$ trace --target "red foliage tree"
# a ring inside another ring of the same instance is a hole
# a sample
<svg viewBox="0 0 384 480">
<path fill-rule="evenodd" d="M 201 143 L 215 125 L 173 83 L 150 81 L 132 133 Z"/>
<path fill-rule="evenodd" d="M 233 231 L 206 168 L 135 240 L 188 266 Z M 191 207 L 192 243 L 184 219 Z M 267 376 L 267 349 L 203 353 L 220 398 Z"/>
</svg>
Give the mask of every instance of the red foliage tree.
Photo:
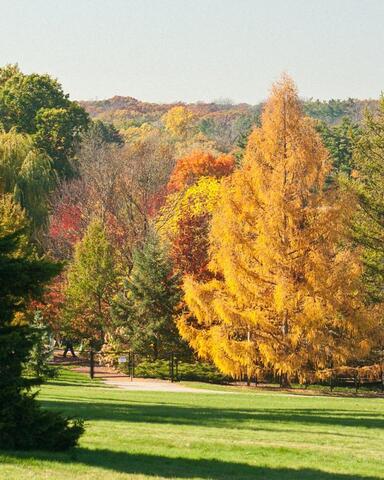
<svg viewBox="0 0 384 480">
<path fill-rule="evenodd" d="M 210 214 L 203 214 L 198 216 L 194 216 L 188 214 L 179 219 L 178 225 L 179 235 L 174 238 L 172 243 L 170 252 L 176 269 L 185 274 L 193 275 L 197 279 L 201 280 L 206 279 L 208 274 L 207 267 L 209 258 L 208 255 L 208 236 L 209 222 Z"/>
<path fill-rule="evenodd" d="M 61 311 L 65 301 L 64 286 L 65 275 L 63 274 L 57 276 L 47 288 L 43 298 L 41 301 L 32 301 L 29 310 L 32 312 L 36 310 L 40 310 L 42 314 L 45 324 L 49 326 L 56 339 L 61 336 L 63 328 L 61 317 Z"/>
<path fill-rule="evenodd" d="M 80 240 L 81 236 L 81 210 L 79 206 L 63 203 L 59 205 L 59 206 L 54 217 L 52 217 L 50 225 L 49 234 L 52 238 L 73 244 Z"/>
</svg>

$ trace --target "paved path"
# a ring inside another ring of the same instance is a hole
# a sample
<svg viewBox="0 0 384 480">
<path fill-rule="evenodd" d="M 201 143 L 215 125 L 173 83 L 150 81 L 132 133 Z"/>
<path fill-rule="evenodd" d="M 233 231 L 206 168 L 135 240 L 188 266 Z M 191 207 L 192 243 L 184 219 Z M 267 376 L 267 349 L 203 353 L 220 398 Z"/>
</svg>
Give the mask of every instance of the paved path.
<svg viewBox="0 0 384 480">
<path fill-rule="evenodd" d="M 177 382 L 173 383 L 169 381 L 156 379 L 149 379 L 135 378 L 131 380 L 129 376 L 108 367 L 103 367 L 95 366 L 94 377 L 99 379 L 108 386 L 117 387 L 125 390 L 136 391 L 148 391 L 171 392 L 207 394 L 230 394 L 234 392 L 216 390 L 200 389 L 181 385 Z M 89 373 L 89 367 L 78 366 L 74 370 L 84 373 Z"/>
<path fill-rule="evenodd" d="M 149 391 L 170 392 L 193 393 L 206 393 L 210 394 L 233 393 L 231 392 L 208 390 L 189 387 L 163 380 L 149 379 L 133 379 L 132 382 L 129 378 L 125 379 L 115 379 L 107 378 L 103 380 L 106 384 L 127 390 L 136 391 Z"/>
</svg>

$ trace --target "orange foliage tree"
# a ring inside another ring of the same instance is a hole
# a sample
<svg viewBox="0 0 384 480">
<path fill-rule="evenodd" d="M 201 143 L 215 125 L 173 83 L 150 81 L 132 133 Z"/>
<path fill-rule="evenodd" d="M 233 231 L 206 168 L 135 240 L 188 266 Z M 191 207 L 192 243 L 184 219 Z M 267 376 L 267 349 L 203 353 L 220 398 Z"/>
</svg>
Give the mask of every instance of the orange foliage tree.
<svg viewBox="0 0 384 480">
<path fill-rule="evenodd" d="M 188 155 L 183 157 L 178 160 L 170 178 L 168 185 L 168 190 L 171 192 L 178 191 L 194 183 L 199 178 L 203 176 L 220 178 L 221 177 L 226 176 L 233 172 L 235 164 L 235 158 L 229 154 L 223 154 L 216 156 L 211 153 L 197 150 Z"/>
<path fill-rule="evenodd" d="M 330 170 L 328 155 L 310 120 L 303 116 L 295 86 L 288 77 L 273 86 L 272 94 L 264 109 L 261 128 L 254 130 L 249 139 L 242 168 L 224 181 L 217 207 L 213 214 L 210 236 L 210 269 L 214 277 L 202 283 L 191 277 L 186 278 L 184 286 L 186 302 L 192 314 L 181 318 L 179 324 L 180 333 L 201 356 L 212 359 L 221 370 L 236 377 L 255 374 L 260 367 L 270 369 L 287 380 L 297 375 L 304 380 L 320 369 L 341 365 L 362 349 L 369 349 L 364 337 L 368 323 L 365 311 L 361 281 L 362 270 L 358 255 L 345 238 L 345 227 L 350 214 L 349 201 L 338 191 L 325 191 L 325 181 Z"/>
</svg>

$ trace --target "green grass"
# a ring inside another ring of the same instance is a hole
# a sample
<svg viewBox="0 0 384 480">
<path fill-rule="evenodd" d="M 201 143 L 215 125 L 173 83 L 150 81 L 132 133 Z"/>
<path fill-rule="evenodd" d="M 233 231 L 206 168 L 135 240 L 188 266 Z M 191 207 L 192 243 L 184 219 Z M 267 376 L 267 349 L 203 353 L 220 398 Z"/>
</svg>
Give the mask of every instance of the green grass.
<svg viewBox="0 0 384 480">
<path fill-rule="evenodd" d="M 384 478 L 384 400 L 379 398 L 298 397 L 269 392 L 257 393 L 242 392 L 225 394 L 195 393 L 131 392 L 105 387 L 99 382 L 92 382 L 80 374 L 65 371 L 55 380 L 42 388 L 40 398 L 45 407 L 61 410 L 70 415 L 80 415 L 86 419 L 86 430 L 79 447 L 67 453 L 21 452 L 0 452 L 0 480 L 63 480 L 157 479 L 270 480 L 355 480 Z"/>
</svg>

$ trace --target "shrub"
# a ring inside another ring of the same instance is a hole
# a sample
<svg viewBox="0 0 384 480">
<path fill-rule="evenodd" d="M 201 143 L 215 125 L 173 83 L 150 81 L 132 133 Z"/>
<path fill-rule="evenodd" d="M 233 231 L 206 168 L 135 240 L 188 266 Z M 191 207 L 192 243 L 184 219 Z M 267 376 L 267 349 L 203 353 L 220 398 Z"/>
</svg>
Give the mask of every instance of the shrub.
<svg viewBox="0 0 384 480">
<path fill-rule="evenodd" d="M 192 363 L 180 361 L 175 366 L 174 371 L 175 378 L 179 380 L 197 381 L 213 383 L 227 383 L 230 379 L 222 374 L 212 365 L 207 363 L 197 362 Z M 145 359 L 138 362 L 135 366 L 135 376 L 145 378 L 170 379 L 170 368 L 168 360 L 149 360 Z M 123 370 L 128 371 L 128 365 L 125 365 Z"/>
<path fill-rule="evenodd" d="M 78 440 L 80 436 L 84 431 L 84 422 L 80 419 L 73 419 L 65 417 L 58 413 L 41 409 L 34 399 L 34 395 L 23 395 L 17 403 L 17 410 L 14 405 L 8 409 L 1 409 L 0 414 L 0 448 L 5 449 L 40 450 L 59 451 L 68 449 L 77 445 Z"/>
</svg>

